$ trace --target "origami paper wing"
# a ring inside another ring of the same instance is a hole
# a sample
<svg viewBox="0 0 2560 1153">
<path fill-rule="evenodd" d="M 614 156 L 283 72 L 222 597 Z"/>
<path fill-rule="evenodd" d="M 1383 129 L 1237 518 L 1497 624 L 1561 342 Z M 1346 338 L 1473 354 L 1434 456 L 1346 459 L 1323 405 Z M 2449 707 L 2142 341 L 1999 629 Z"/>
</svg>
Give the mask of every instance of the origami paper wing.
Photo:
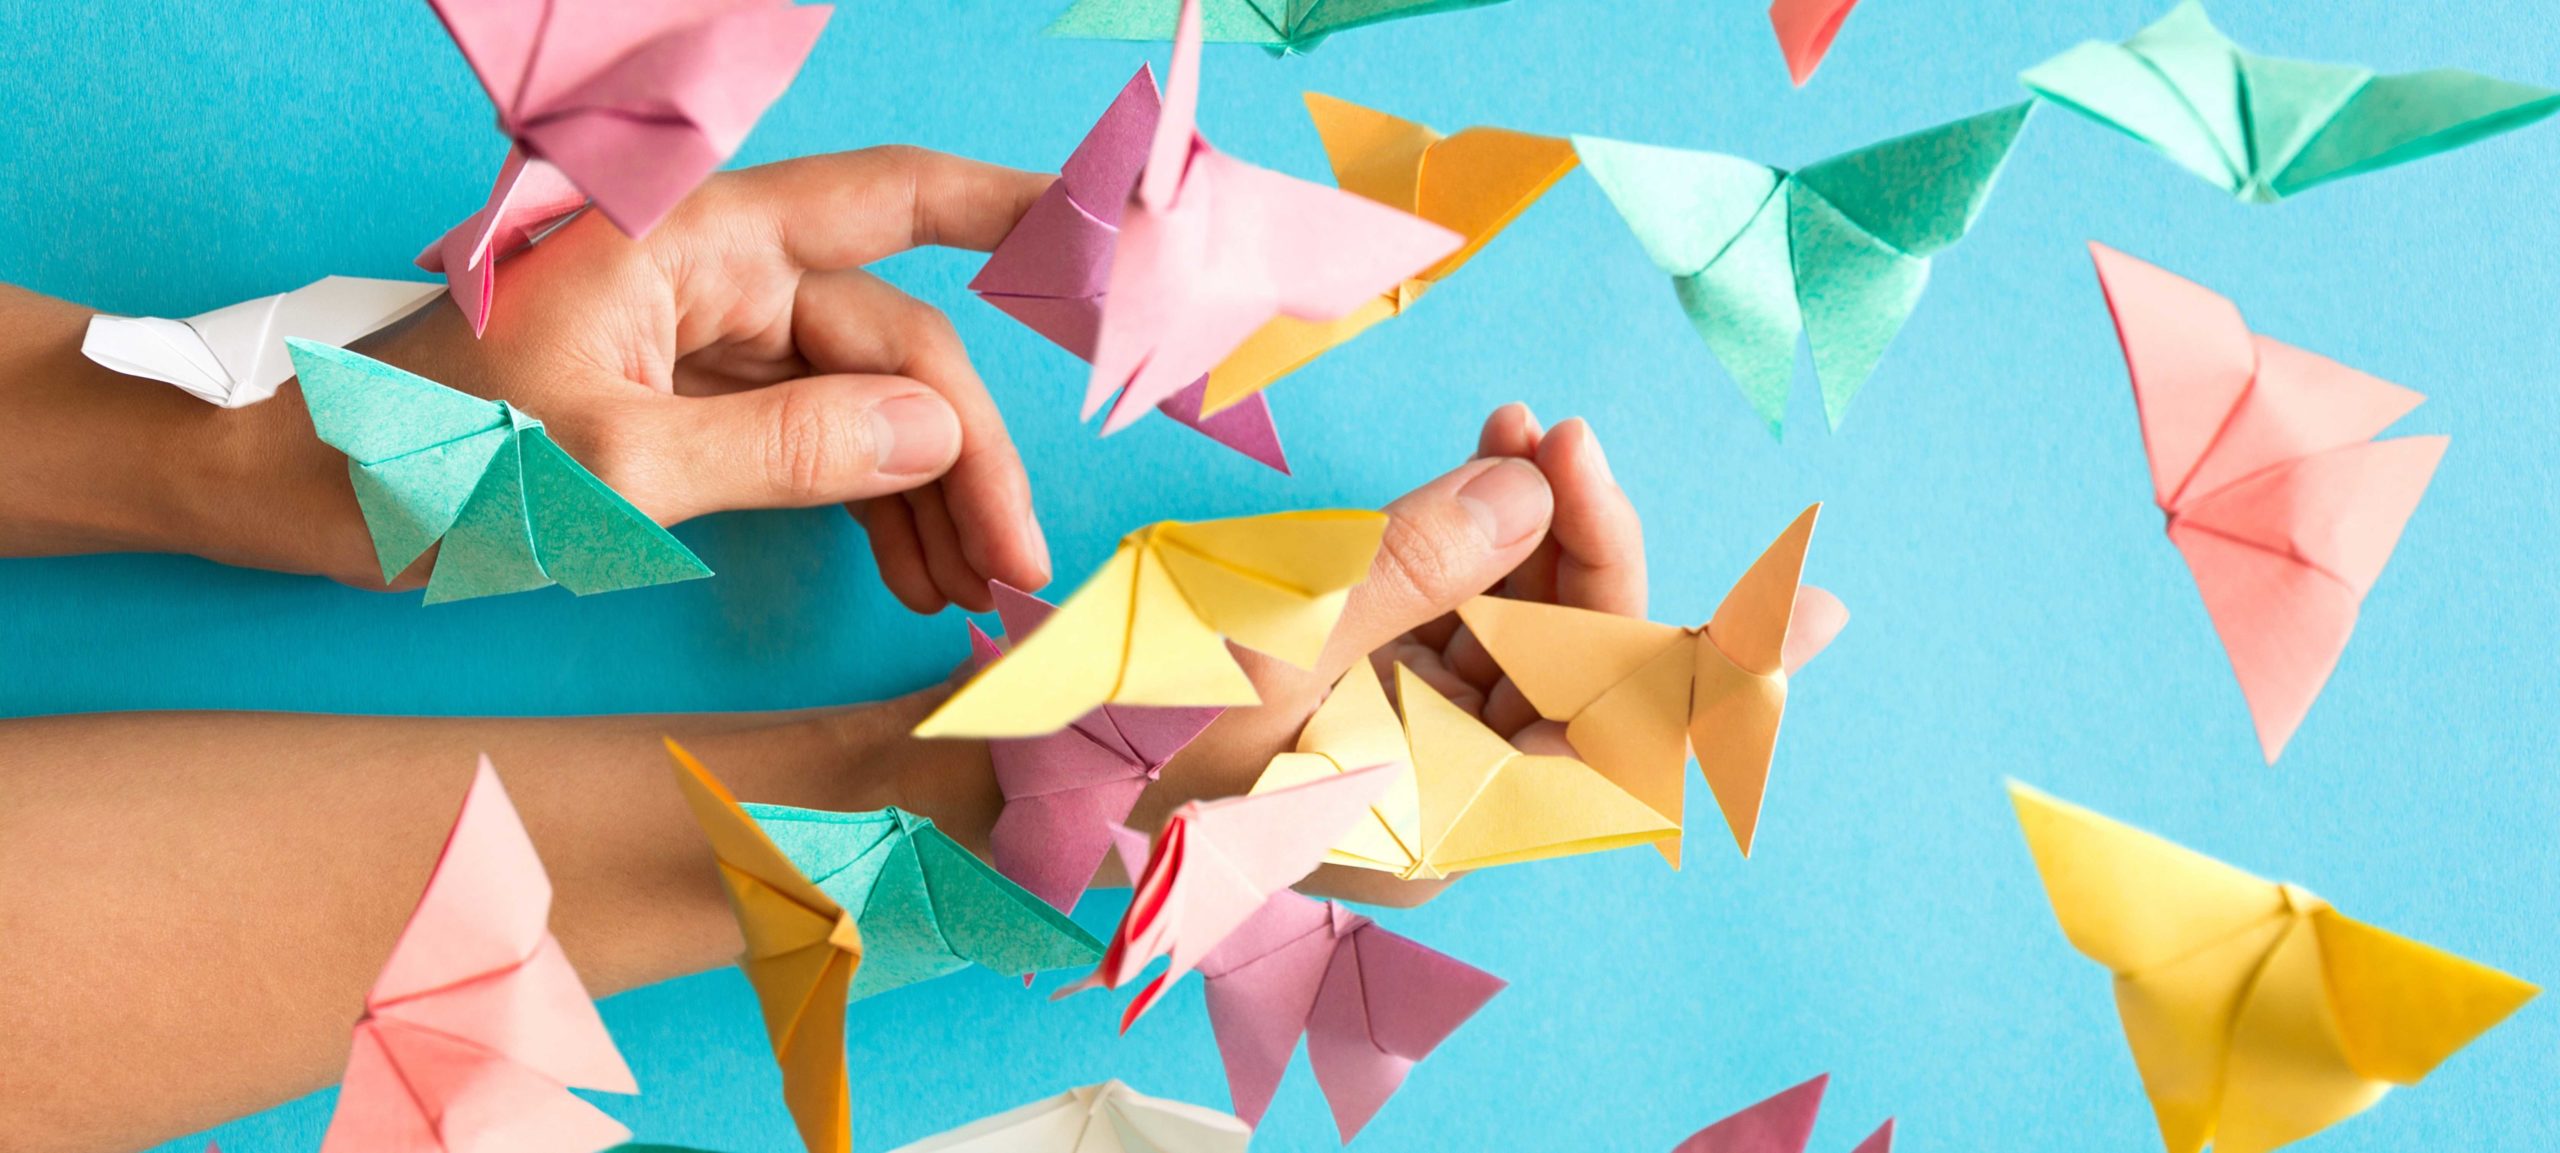
<svg viewBox="0 0 2560 1153">
<path fill-rule="evenodd" d="M 1307 52 L 1331 34 L 1379 22 L 1491 5 L 1504 0 L 1208 0 L 1203 4 L 1205 39 L 1210 42 L 1254 44 L 1280 55 Z M 1167 0 L 1077 0 L 1046 29 L 1049 35 L 1075 38 L 1162 41 L 1176 38 L 1176 22 Z"/>
<path fill-rule="evenodd" d="M 782 1078 L 785 1100 L 809 1153 L 850 1153 L 852 1147 L 844 1022 L 850 987 L 864 963 L 864 947 L 856 916 L 808 879 L 716 778 L 671 738 L 665 743 L 676 763 L 678 783 L 713 849 L 720 877 L 747 945 L 739 964 L 756 992 Z"/>
<path fill-rule="evenodd" d="M 1774 0 L 1767 13 L 1787 64 L 1792 82 L 1799 88 L 1806 84 L 1818 68 L 1855 5 L 1856 0 Z"/>
<path fill-rule="evenodd" d="M 2380 575 L 2450 441 L 2442 436 L 2373 439 L 2424 400 L 2422 395 L 2249 331 L 2236 306 L 2209 290 L 2112 249 L 2091 247 L 2127 359 L 2160 508 L 2168 518 L 2168 534 L 2189 565 L 2241 685 L 2268 764 L 2274 763 L 2331 675 L 2352 633 L 2362 601 Z"/>
<path fill-rule="evenodd" d="M 2259 56 L 2241 50 L 2214 27 L 2197 0 L 2188 0 L 2121 45 L 2089 41 L 2025 72 L 2021 80 L 2037 94 L 2152 146 L 2177 163 L 2249 203 L 2272 203 L 2322 183 L 2414 161 L 2529 125 L 2560 110 L 2560 92 L 2453 69 L 2385 75 L 2361 67 Z"/>
<path fill-rule="evenodd" d="M 343 349 L 293 339 L 287 342 L 318 437 L 348 455 L 350 475 L 387 583 L 438 542 L 442 542 L 424 597 L 427 604 L 534 589 L 557 583 L 580 595 L 708 577 L 712 573 L 692 552 L 558 447 L 540 422 L 505 402 L 479 399 Z"/>
<path fill-rule="evenodd" d="M 1096 987 L 1120 988 L 1135 979 L 1157 956 L 1170 958 L 1170 967 L 1142 990 L 1123 1013 L 1124 1032 L 1170 987 L 1260 910 L 1270 897 L 1296 883 L 1320 865 L 1326 849 L 1373 804 L 1389 782 L 1389 769 L 1379 768 L 1348 773 L 1269 793 L 1186 803 L 1175 810 L 1153 842 L 1130 829 L 1114 829 L 1115 848 L 1133 881 L 1133 898 L 1093 974 L 1059 992 L 1059 997 Z"/>
<path fill-rule="evenodd" d="M 1739 580 L 1707 625 L 1695 630 L 1549 604 L 1479 597 L 1459 607 L 1459 616 L 1532 705 L 1548 718 L 1567 723 L 1567 738 L 1589 766 L 1675 824 L 1682 819 L 1687 759 L 1694 753 L 1740 850 L 1749 856 L 1792 674 L 1846 624 L 1847 613 L 1830 594 L 1798 584 L 1820 505 L 1805 509 Z M 1677 867 L 1679 839 L 1656 843 Z"/>
<path fill-rule="evenodd" d="M 1803 1153 L 1809 1146 L 1828 1079 L 1827 1073 L 1782 1092 L 1704 1128 L 1678 1145 L 1672 1153 Z M 1890 1118 L 1881 1127 L 1856 1146 L 1852 1153 L 1890 1153 L 1895 1125 Z"/>
<path fill-rule="evenodd" d="M 2011 797 L 2060 925 L 2074 947 L 2114 973 L 2120 1015 L 2170 1153 L 2260 1153 L 2307 1137 L 2375 1104 L 2392 1085 L 2411 1085 L 2539 993 L 2535 987 L 2494 970 L 2348 918 L 2302 888 L 2267 881 L 2013 782 Z"/>
<path fill-rule="evenodd" d="M 284 343 L 297 338 L 336 344 L 351 343 L 410 315 L 435 297 L 433 285 L 331 276 L 290 292 L 250 300 L 181 320 L 152 317 L 93 316 L 87 328 L 81 351 L 90 360 L 119 373 L 168 383 L 218 407 L 234 409 L 267 400 L 295 373 Z"/>
<path fill-rule="evenodd" d="M 870 812 L 836 813 L 758 804 L 742 806 L 802 875 L 857 919 L 864 957 L 848 993 L 855 1000 L 957 971 L 973 963 L 1013 976 L 1092 963 L 1101 957 L 1101 944 L 1071 921 L 982 862 L 924 818 L 894 807 Z"/>
<path fill-rule="evenodd" d="M 1061 174 L 992 253 L 969 287 L 984 299 L 1079 358 L 1090 362 L 1097 339 L 1111 253 L 1121 215 L 1143 167 L 1161 106 L 1150 67 L 1143 64 L 1062 167 Z M 1239 453 L 1284 473 L 1290 471 L 1266 402 L 1203 415 L 1204 383 L 1197 383 L 1158 404 L 1157 410 Z"/>
<path fill-rule="evenodd" d="M 1833 430 L 1920 300 L 1934 255 L 1960 241 L 1978 217 L 2034 104 L 2028 101 L 1900 137 L 1791 172 L 1735 157 L 1575 136 L 1578 155 L 1659 268 L 1668 274 L 1690 321 L 1776 437 L 1783 429 L 1786 396 L 1795 373 L 1799 333 L 1809 341 L 1827 422 Z"/>
<path fill-rule="evenodd" d="M 796 6 L 788 0 L 662 0 L 642 6 L 603 0 L 429 0 L 497 108 L 499 127 L 524 155 L 557 166 L 627 235 L 640 237 L 734 152 L 765 110 L 792 81 L 833 11 L 829 5 Z"/>
<path fill-rule="evenodd" d="M 1364 198 L 1246 164 L 1212 148 L 1196 131 L 1201 31 L 1200 0 L 1183 0 L 1166 97 L 1133 198 L 1124 209 L 1114 250 L 1083 414 L 1087 419 L 1110 403 L 1103 431 L 1115 432 L 1196 382 L 1276 315 L 1324 322 L 1344 317 L 1460 247 L 1462 239 L 1449 230 Z"/>
<path fill-rule="evenodd" d="M 1258 704 L 1258 694 L 1226 648 L 1225 639 L 1303 667 L 1316 661 L 1352 587 L 1364 580 L 1384 530 L 1385 516 L 1369 511 L 1333 510 L 1284 513 L 1202 522 L 1161 522 L 1124 537 L 1113 557 L 1041 627 L 967 683 L 915 729 L 919 737 L 1025 737 L 1057 732 L 1103 704 L 1203 707 Z"/>
<path fill-rule="evenodd" d="M 1068 1091 L 900 1148 L 894 1153 L 1244 1153 L 1251 1136 L 1251 1127 L 1233 1116 L 1202 1107 L 1140 1094 L 1116 1080 Z"/>
<path fill-rule="evenodd" d="M 534 847 L 485 755 L 420 900 L 365 1002 L 338 1102 L 322 1144 L 322 1153 L 458 1153 L 494 1149 L 539 1149 L 589 1153 L 611 1147 L 631 1135 L 623 1126 L 568 1091 L 573 1087 L 626 1094 L 639 1091 L 583 985 L 547 927 L 552 889 Z"/>
<path fill-rule="evenodd" d="M 1259 1124 L 1301 1036 L 1306 1036 L 1311 1067 L 1333 1111 L 1342 1141 L 1350 1142 L 1402 1084 L 1410 1070 L 1506 986 L 1505 981 L 1382 929 L 1343 906 L 1282 891 L 1201 962 L 1208 1008 L 1240 1118 Z"/>
<path fill-rule="evenodd" d="M 1405 713 L 1400 723 L 1371 665 L 1363 660 L 1347 672 L 1302 732 L 1297 751 L 1276 757 L 1253 787 L 1257 794 L 1380 764 L 1395 769 L 1395 784 L 1325 857 L 1326 862 L 1389 872 L 1405 879 L 1434 879 L 1473 869 L 1602 851 L 1677 837 L 1677 818 L 1662 816 L 1586 764 L 1571 758 L 1524 754 L 1399 665 L 1398 686 Z"/>
<path fill-rule="evenodd" d="M 1398 314 L 1469 259 L 1577 165 L 1571 141 L 1477 126 L 1446 137 L 1427 127 L 1315 92 L 1304 97 L 1342 189 L 1452 230 L 1464 239 L 1458 250 L 1337 320 L 1312 322 L 1284 315 L 1269 320 L 1210 373 L 1205 409 L 1217 414 L 1380 322 Z"/>
<path fill-rule="evenodd" d="M 1148 784 L 1158 778 L 1165 764 L 1223 712 L 1222 708 L 1155 708 L 1104 705 L 1049 736 L 989 741 L 990 758 L 1005 804 L 991 832 L 996 869 L 1063 913 L 1071 911 L 1110 848 L 1110 828 L 1123 822 Z M 998 613 L 1008 637 L 1028 636 L 1055 611 L 1053 605 L 1001 582 L 990 582 Z M 982 669 L 1002 655 L 1002 645 L 971 624 L 973 665 Z"/>
<path fill-rule="evenodd" d="M 446 275 L 451 296 L 477 336 L 484 332 L 495 300 L 495 268 L 500 261 L 530 246 L 586 207 L 586 194 L 548 163 L 526 157 L 521 151 L 511 149 L 487 203 L 422 252 L 415 261 L 422 270 Z"/>
</svg>

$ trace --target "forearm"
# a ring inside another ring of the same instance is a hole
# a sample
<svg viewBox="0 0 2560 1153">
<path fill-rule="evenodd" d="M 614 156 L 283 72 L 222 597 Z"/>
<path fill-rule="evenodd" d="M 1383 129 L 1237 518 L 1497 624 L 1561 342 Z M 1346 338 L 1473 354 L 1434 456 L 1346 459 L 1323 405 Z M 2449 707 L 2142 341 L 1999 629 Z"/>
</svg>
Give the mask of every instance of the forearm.
<svg viewBox="0 0 2560 1153">
<path fill-rule="evenodd" d="M 915 743 L 904 736 L 925 703 L 913 698 L 864 708 L 799 714 L 503 720 L 403 719 L 234 714 L 154 714 L 49 718 L 0 724 L 0 877 L 0 988 L 0 1149 L 132 1148 L 274 1103 L 334 1081 L 367 990 L 418 896 L 482 751 L 491 755 L 555 885 L 552 927 L 596 996 L 727 963 L 741 946 L 707 850 L 675 786 L 661 736 L 682 740 L 746 799 L 849 811 L 903 803 L 981 846 L 997 803 L 980 745 Z"/>
<path fill-rule="evenodd" d="M 118 551 L 191 553 L 234 564 L 359 578 L 372 567 L 371 552 L 341 457 L 319 442 L 293 393 L 236 411 L 216 408 L 164 384 L 119 374 L 88 360 L 79 350 L 92 310 L 0 284 L 0 426 L 9 429 L 8 450 L 0 453 L 0 556 L 35 556 Z"/>
</svg>

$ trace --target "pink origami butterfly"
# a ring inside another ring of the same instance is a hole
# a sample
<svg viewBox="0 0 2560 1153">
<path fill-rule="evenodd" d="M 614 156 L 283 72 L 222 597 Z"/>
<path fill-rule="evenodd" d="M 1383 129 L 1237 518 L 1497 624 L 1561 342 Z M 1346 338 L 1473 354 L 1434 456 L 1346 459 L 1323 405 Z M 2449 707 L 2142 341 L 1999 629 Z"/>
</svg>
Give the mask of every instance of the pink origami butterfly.
<svg viewBox="0 0 2560 1153">
<path fill-rule="evenodd" d="M 1354 194 L 1261 169 L 1216 151 L 1196 130 L 1203 24 L 1198 0 L 1182 0 L 1168 86 L 1134 199 L 1126 206 L 1114 246 L 1083 414 L 1087 419 L 1110 403 L 1103 431 L 1115 432 L 1196 384 L 1265 323 L 1279 314 L 1312 321 L 1339 319 L 1429 267 L 1464 243 L 1457 233 Z"/>
<path fill-rule="evenodd" d="M 587 196 L 554 167 L 511 149 L 489 202 L 422 252 L 416 260 L 418 268 L 447 276 L 450 294 L 477 336 L 484 332 L 494 303 L 496 266 L 586 206 Z"/>
<path fill-rule="evenodd" d="M 1282 891 L 1200 962 L 1211 1023 L 1227 1070 L 1236 1114 L 1251 1125 L 1260 1123 L 1302 1034 L 1306 1038 L 1309 1062 L 1334 1115 L 1342 1141 L 1350 1142 L 1404 1082 L 1408 1073 L 1507 985 L 1501 979 L 1381 928 L 1341 905 Z"/>
<path fill-rule="evenodd" d="M 1034 738 L 989 740 L 990 757 L 1005 803 L 991 834 L 996 869 L 1062 912 L 1071 912 L 1112 844 L 1111 829 L 1125 821 L 1145 788 L 1158 777 L 1165 765 L 1224 712 L 1222 708 L 1158 708 L 1104 705 L 1056 733 Z M 1007 639 L 1028 636 L 1056 610 L 1050 603 L 998 581 L 989 583 Z M 1003 655 L 1004 643 L 989 637 L 972 622 L 973 667 L 983 667 Z"/>
<path fill-rule="evenodd" d="M 1265 793 L 1186 803 L 1175 810 L 1151 844 L 1142 833 L 1114 826 L 1114 845 L 1124 861 L 1144 863 L 1134 873 L 1132 900 L 1094 973 L 1058 992 L 1060 997 L 1095 987 L 1120 988 L 1136 979 L 1156 957 L 1169 957 L 1169 968 L 1141 990 L 1123 1013 L 1123 1031 L 1143 1015 L 1176 980 L 1196 967 L 1277 894 L 1312 873 L 1328 850 L 1385 792 L 1397 767 L 1377 766 Z"/>
<path fill-rule="evenodd" d="M 568 1091 L 569 1087 L 633 1094 L 638 1089 L 578 976 L 547 929 L 551 887 L 537 854 L 485 755 L 421 899 L 368 996 L 322 1153 L 593 1153 L 625 1140 L 627 1129 Z"/>
<path fill-rule="evenodd" d="M 1160 102 L 1151 68 L 1143 64 L 1062 166 L 1061 175 L 991 254 L 970 288 L 996 307 L 1083 360 L 1094 356 L 1112 251 L 1124 209 L 1146 162 L 1149 138 L 1159 123 Z M 1212 415 L 1202 416 L 1208 380 L 1203 376 L 1158 406 L 1158 411 L 1236 451 L 1283 473 L 1290 471 L 1265 397 L 1258 393 Z"/>
<path fill-rule="evenodd" d="M 2332 673 L 2355 626 L 2361 602 L 2379 577 L 2450 441 L 2442 436 L 2373 439 L 2424 400 L 2424 395 L 2251 332 L 2234 304 L 2208 289 L 2094 243 L 2091 249 L 2128 363 L 2159 506 L 2168 516 L 2168 534 L 2188 563 L 2247 700 L 2267 763 L 2274 763 Z"/>
<path fill-rule="evenodd" d="M 1803 1153 L 1808 1148 L 1828 1079 L 1827 1073 L 1782 1092 L 1704 1128 L 1678 1145 L 1672 1153 Z M 1853 1153 L 1890 1153 L 1895 1123 L 1890 1119 L 1854 1148 Z"/>
<path fill-rule="evenodd" d="M 1841 28 L 1858 0 L 1773 0 L 1768 15 L 1795 87 L 1803 87 L 1819 67 Z"/>
</svg>

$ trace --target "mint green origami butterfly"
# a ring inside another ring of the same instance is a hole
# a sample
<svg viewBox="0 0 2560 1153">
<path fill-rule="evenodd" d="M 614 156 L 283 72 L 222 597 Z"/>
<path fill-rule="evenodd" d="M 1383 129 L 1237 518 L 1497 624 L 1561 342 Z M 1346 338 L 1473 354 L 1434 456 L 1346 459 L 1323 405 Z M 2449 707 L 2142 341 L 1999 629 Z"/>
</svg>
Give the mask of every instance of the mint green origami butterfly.
<svg viewBox="0 0 2560 1153">
<path fill-rule="evenodd" d="M 424 598 L 428 604 L 527 590 L 557 583 L 580 595 L 702 578 L 713 574 L 692 552 L 598 479 L 551 440 L 541 422 L 504 402 L 480 399 L 343 349 L 298 339 L 286 342 L 318 437 L 348 455 L 350 475 L 387 583 L 442 540 Z"/>
<path fill-rule="evenodd" d="M 1074 922 L 980 860 L 923 817 L 893 807 L 869 812 L 841 813 L 759 804 L 741 805 L 807 879 L 856 917 L 863 953 L 848 996 L 858 999 L 957 971 L 972 963 L 1012 976 L 1097 963 L 1103 946 Z"/>
<path fill-rule="evenodd" d="M 1794 377 L 1799 333 L 1809 341 L 1827 423 L 1833 430 L 1918 303 L 1935 254 L 1963 237 L 1977 218 L 2033 105 L 2029 101 L 1869 146 L 1793 172 L 1726 155 L 1576 136 L 1575 150 L 1657 266 L 1670 275 L 1683 310 L 1775 437 L 1782 434 L 1786 396 Z"/>
<path fill-rule="evenodd" d="M 2087 42 L 2023 73 L 2021 80 L 2039 95 L 2153 146 L 2182 166 L 2249 202 L 2269 204 L 2319 184 L 2424 158 L 2528 125 L 2560 110 L 2560 92 L 2451 69 L 2385 76 L 2357 66 L 2258 56 L 2241 50 L 2212 25 L 2200 3 L 2188 0 L 2122 44 Z"/>
<path fill-rule="evenodd" d="M 1383 21 L 1491 5 L 1505 0 L 1202 0 L 1204 42 L 1256 44 L 1276 54 L 1305 52 L 1336 32 Z M 1175 0 L 1078 0 L 1046 29 L 1049 35 L 1079 38 L 1125 40 L 1171 40 L 1179 7 Z"/>
</svg>

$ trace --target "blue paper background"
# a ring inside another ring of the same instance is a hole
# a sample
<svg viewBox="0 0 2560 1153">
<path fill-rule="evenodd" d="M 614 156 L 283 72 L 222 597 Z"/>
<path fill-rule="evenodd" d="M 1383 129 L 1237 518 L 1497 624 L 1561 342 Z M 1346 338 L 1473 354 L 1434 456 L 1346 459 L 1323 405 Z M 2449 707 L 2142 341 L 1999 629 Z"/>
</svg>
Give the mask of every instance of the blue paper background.
<svg viewBox="0 0 2560 1153">
<path fill-rule="evenodd" d="M 1794 699 L 1756 859 L 1745 865 L 1703 828 L 1682 875 L 1640 852 L 1487 874 L 1393 926 L 1509 977 L 1514 987 L 1427 1064 L 1361 1140 L 1366 1149 L 1662 1150 L 1699 1125 L 1822 1069 L 1838 1075 L 1816 1149 L 1840 1150 L 1895 1113 L 1908 1149 L 2154 1150 L 2157 1139 L 2101 975 L 2057 934 L 1999 786 L 2011 774 L 2271 876 L 2301 880 L 2356 915 L 2534 978 L 2560 980 L 2555 534 L 2560 125 L 2252 209 L 2120 137 L 2049 108 L 2031 125 L 1981 226 L 1938 264 L 1936 283 L 1838 437 L 1823 434 L 1808 374 L 1784 445 L 1768 440 L 1593 185 L 1574 177 L 1424 304 L 1273 392 L 1301 479 L 1285 482 L 1159 421 L 1102 443 L 1071 421 L 1078 366 L 963 291 L 976 259 L 938 252 L 893 260 L 888 275 L 952 313 L 1023 442 L 1062 574 L 1086 572 L 1125 529 L 1148 520 L 1382 501 L 1456 462 L 1495 403 L 1592 418 L 1650 526 L 1657 616 L 1701 620 L 1742 565 L 1806 501 L 1829 501 L 1810 571 L 1858 614 Z M 406 0 L 0 4 L 0 278 L 117 311 L 180 315 L 331 274 L 399 275 L 418 246 L 478 204 L 500 148 L 483 97 L 423 3 Z M 0 713 L 216 707 L 472 714 L 763 708 L 858 700 L 913 688 L 963 655 L 959 621 L 910 617 L 879 590 L 859 535 L 837 512 L 726 516 L 680 530 L 721 573 L 711 582 L 576 601 L 557 591 L 443 607 L 170 557 L 0 562 Z M 1343 35 L 1302 59 L 1212 50 L 1204 125 L 1223 148 L 1304 176 L 1325 172 L 1295 93 L 1315 88 L 1452 128 L 1475 122 L 1683 144 L 1793 164 L 2020 98 L 2013 73 L 2085 37 L 2121 38 L 2160 13 L 2166 0 L 1868 0 L 1809 89 L 1791 92 L 1756 0 L 1522 0 Z M 2455 439 L 2337 675 L 2279 768 L 2259 765 L 2242 702 L 2187 574 L 2159 531 L 2117 347 L 2081 245 L 2097 237 L 2234 297 L 2258 327 L 2431 394 L 2404 428 Z M 1056 0 L 859 0 L 844 5 L 797 85 L 765 119 L 740 162 L 897 141 L 1052 168 L 1151 46 L 1047 41 L 1036 34 Z M 862 1147 L 879 1150 L 1030 1098 L 1115 1074 L 1152 1093 L 1225 1103 L 1203 1012 L 1187 989 L 1125 1040 L 1100 996 L 1053 1005 L 976 972 L 861 1003 L 850 1022 Z M 747 1153 L 793 1147 L 748 992 L 731 970 L 617 997 L 606 1014 L 647 1091 L 607 1105 L 645 1137 Z M 2540 3 L 2222 2 L 2215 15 L 2243 43 L 2288 54 L 2559 82 Z M 2560 1147 L 2560 1012 L 2538 1002 L 2417 1087 L 2302 1147 L 2321 1151 Z M 237 1153 L 314 1149 L 331 1101 L 324 1093 L 217 1131 Z M 1322 1101 L 1301 1064 L 1282 1091 L 1258 1149 L 1332 1148 Z"/>
</svg>

